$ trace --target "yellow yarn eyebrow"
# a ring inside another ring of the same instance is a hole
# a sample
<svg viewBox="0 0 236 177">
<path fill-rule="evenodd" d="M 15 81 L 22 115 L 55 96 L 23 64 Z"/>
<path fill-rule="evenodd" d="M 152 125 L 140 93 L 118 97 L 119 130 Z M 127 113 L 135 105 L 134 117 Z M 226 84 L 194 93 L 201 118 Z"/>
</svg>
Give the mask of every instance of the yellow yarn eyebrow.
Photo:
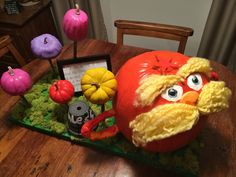
<svg viewBox="0 0 236 177">
<path fill-rule="evenodd" d="M 213 69 L 210 67 L 210 63 L 209 60 L 202 58 L 197 57 L 194 57 L 190 58 L 186 64 L 181 67 L 177 73 L 177 75 L 181 76 L 181 77 L 185 78 L 191 74 L 192 73 L 197 72 L 204 73 L 208 75 L 211 73 L 209 72 Z"/>
<path fill-rule="evenodd" d="M 140 85 L 136 91 L 136 95 L 137 95 L 136 99 L 134 103 L 135 106 L 141 105 L 144 106 L 150 105 L 155 99 L 158 95 L 160 95 L 163 91 L 172 86 L 178 82 L 181 81 L 181 77 L 177 75 L 151 75 L 147 77 L 140 81 Z"/>
</svg>

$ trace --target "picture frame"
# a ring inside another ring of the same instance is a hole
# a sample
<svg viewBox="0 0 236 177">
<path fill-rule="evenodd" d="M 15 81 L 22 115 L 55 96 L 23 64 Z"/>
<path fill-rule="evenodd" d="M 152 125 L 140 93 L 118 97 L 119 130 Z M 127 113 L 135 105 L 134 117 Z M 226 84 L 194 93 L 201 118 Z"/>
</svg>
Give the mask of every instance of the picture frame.
<svg viewBox="0 0 236 177">
<path fill-rule="evenodd" d="M 75 59 L 57 60 L 57 64 L 59 75 L 62 80 L 69 80 L 73 85 L 75 89 L 75 95 L 82 95 L 82 92 L 80 84 L 81 79 L 84 74 L 86 70 L 93 68 L 105 68 L 111 71 L 112 71 L 111 63 L 110 59 L 110 55 L 106 54 L 101 54 L 99 55 L 94 55 L 82 57 L 79 57 Z"/>
</svg>

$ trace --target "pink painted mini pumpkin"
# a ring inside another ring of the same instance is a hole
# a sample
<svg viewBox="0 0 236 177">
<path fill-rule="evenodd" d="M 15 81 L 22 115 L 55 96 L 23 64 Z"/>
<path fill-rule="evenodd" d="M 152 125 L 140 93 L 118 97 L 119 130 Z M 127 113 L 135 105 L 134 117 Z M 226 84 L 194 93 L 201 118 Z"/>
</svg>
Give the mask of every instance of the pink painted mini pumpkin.
<svg viewBox="0 0 236 177">
<path fill-rule="evenodd" d="M 18 68 L 14 69 L 10 68 L 12 67 L 8 67 L 8 71 L 4 72 L 1 78 L 1 86 L 3 90 L 7 93 L 11 95 L 22 95 L 26 92 L 32 87 L 32 83 L 30 75 L 25 71 L 21 69 Z"/>
<path fill-rule="evenodd" d="M 82 39 L 86 38 L 88 31 L 88 17 L 86 13 L 82 10 L 78 8 L 80 7 L 77 5 L 76 4 L 76 9 L 72 9 L 68 10 L 64 16 L 63 21 L 63 29 L 66 35 L 70 40 L 77 41 L 84 40 Z"/>
</svg>

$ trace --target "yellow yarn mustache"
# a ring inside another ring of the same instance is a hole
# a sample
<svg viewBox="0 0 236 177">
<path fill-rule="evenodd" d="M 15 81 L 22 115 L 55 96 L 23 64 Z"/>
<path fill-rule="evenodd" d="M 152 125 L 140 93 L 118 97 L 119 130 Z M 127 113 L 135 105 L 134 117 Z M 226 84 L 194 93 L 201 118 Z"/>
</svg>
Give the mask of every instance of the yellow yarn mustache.
<svg viewBox="0 0 236 177">
<path fill-rule="evenodd" d="M 199 96 L 198 101 L 196 106 L 194 106 L 182 103 L 172 103 L 158 106 L 154 108 L 150 111 L 139 115 L 132 121 L 131 121 L 129 125 L 132 130 L 132 135 L 133 143 L 137 146 L 145 146 L 149 142 L 164 139 L 185 131 L 192 129 L 193 125 L 197 123 L 200 114 L 207 114 L 220 111 L 228 107 L 228 101 L 231 95 L 231 91 L 225 86 L 224 82 L 211 81 L 203 87 L 202 91 Z"/>
</svg>

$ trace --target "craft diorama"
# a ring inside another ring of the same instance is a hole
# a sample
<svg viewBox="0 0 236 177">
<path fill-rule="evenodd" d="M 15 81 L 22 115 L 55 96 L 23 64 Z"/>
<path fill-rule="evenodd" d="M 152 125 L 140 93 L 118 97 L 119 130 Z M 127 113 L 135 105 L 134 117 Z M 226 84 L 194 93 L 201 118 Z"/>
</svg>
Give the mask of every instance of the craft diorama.
<svg viewBox="0 0 236 177">
<path fill-rule="evenodd" d="M 227 108 L 231 94 L 231 90 L 226 87 L 224 82 L 219 80 L 216 72 L 211 68 L 209 60 L 196 57 L 189 57 L 176 52 L 166 51 L 155 51 L 144 53 L 127 60 L 119 70 L 116 75 L 106 68 L 96 67 L 86 70 L 80 80 L 80 86 L 82 90 L 82 95 L 75 95 L 75 85 L 68 80 L 62 80 L 59 75 L 51 60 L 61 52 L 62 47 L 59 41 L 53 36 L 49 34 L 44 34 L 33 39 L 31 43 L 32 52 L 39 58 L 46 59 L 50 62 L 52 70 L 33 85 L 29 74 L 21 69 L 13 69 L 9 66 L 9 70 L 1 76 L 1 88 L 10 95 L 20 95 L 22 98 L 12 110 L 11 120 L 23 126 L 83 145 L 92 147 L 170 171 L 186 176 L 197 176 L 199 172 L 199 154 L 202 146 L 200 133 L 204 126 L 208 115 Z M 78 60 L 77 55 L 77 41 L 84 39 L 87 35 L 88 25 L 87 14 L 78 8 L 67 11 L 64 17 L 63 28 L 68 38 L 74 41 L 74 60 Z"/>
</svg>

